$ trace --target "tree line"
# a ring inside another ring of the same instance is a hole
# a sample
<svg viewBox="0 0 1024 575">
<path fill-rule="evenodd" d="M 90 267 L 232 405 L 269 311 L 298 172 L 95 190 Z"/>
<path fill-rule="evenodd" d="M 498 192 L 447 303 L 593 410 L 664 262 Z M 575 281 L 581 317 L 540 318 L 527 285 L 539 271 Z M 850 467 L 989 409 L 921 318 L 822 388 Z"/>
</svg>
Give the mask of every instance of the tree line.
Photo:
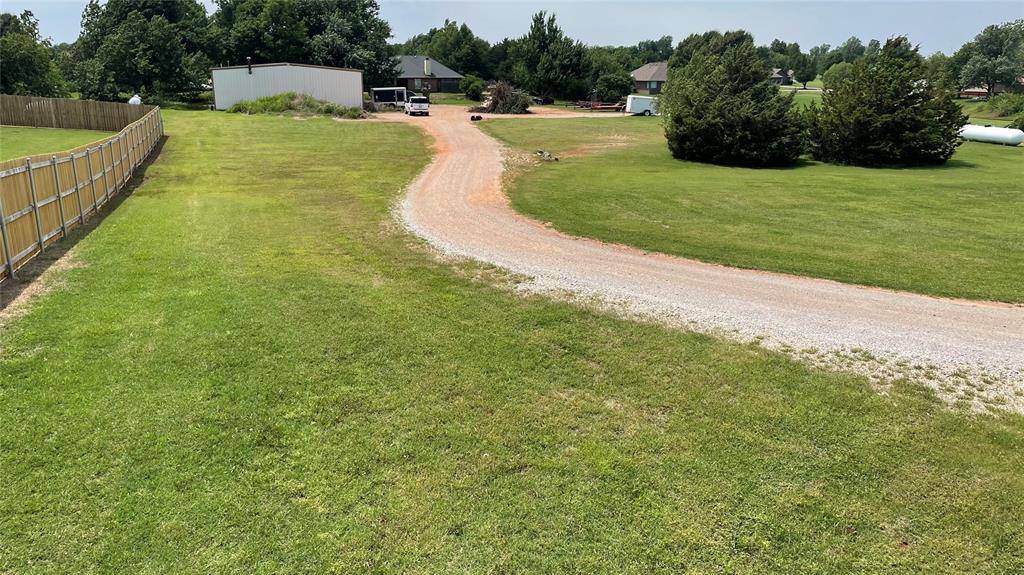
<svg viewBox="0 0 1024 575">
<path fill-rule="evenodd" d="M 215 12 L 208 15 L 198 0 L 90 0 L 82 15 L 81 36 L 73 43 L 54 44 L 39 35 L 38 23 L 30 12 L 0 15 L 0 91 L 11 93 L 57 96 L 75 92 L 88 99 L 116 100 L 136 92 L 151 100 L 191 100 L 207 90 L 211 66 L 284 61 L 363 69 L 367 86 L 389 85 L 397 75 L 397 55 L 408 54 L 427 55 L 465 75 L 484 80 L 504 80 L 535 95 L 569 99 L 615 100 L 633 91 L 632 70 L 650 62 L 670 61 L 674 70 L 708 40 L 709 34 L 693 34 L 674 45 L 670 35 L 629 46 L 588 46 L 566 35 L 553 15 L 542 11 L 533 16 L 524 35 L 491 43 L 475 35 L 467 25 L 451 21 L 397 44 L 388 44 L 392 29 L 380 16 L 378 0 L 217 0 Z M 982 85 L 990 91 L 1024 73 L 1020 43 L 1024 20 L 990 27 L 949 57 L 939 52 L 925 59 L 923 65 L 929 82 L 951 89 Z M 775 39 L 766 45 L 754 46 L 754 53 L 765 67 L 793 70 L 796 81 L 806 83 L 818 77 L 839 81 L 857 62 L 877 56 L 882 42 L 852 37 L 835 47 L 823 43 L 804 52 L 798 43 Z"/>
</svg>

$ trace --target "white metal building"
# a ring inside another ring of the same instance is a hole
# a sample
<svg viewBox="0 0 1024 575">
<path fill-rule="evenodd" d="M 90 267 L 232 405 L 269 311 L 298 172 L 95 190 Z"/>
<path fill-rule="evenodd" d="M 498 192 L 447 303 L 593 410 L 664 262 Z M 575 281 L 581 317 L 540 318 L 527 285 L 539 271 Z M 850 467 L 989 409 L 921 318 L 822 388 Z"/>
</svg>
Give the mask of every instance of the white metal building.
<svg viewBox="0 0 1024 575">
<path fill-rule="evenodd" d="M 270 63 L 212 68 L 212 75 L 216 109 L 224 110 L 239 102 L 289 92 L 301 93 L 318 99 L 350 107 L 362 107 L 362 70 L 287 63 Z"/>
</svg>

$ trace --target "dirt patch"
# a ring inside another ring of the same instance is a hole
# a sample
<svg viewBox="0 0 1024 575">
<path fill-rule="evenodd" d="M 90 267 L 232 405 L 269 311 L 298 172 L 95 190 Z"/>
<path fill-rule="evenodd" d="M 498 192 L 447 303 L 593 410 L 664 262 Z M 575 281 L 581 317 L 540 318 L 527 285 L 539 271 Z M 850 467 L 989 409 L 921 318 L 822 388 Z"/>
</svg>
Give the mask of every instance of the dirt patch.
<svg viewBox="0 0 1024 575">
<path fill-rule="evenodd" d="M 0 284 L 0 328 L 6 327 L 12 321 L 23 316 L 31 310 L 33 304 L 40 298 L 50 292 L 63 286 L 65 272 L 69 270 L 84 267 L 84 263 L 77 258 L 76 252 L 73 248 L 55 259 L 47 260 L 45 254 L 37 257 L 19 271 L 17 276 L 28 278 L 23 280 L 17 277 L 13 280 L 7 280 Z M 32 268 L 42 268 L 41 272 L 36 278 L 36 270 Z"/>
</svg>

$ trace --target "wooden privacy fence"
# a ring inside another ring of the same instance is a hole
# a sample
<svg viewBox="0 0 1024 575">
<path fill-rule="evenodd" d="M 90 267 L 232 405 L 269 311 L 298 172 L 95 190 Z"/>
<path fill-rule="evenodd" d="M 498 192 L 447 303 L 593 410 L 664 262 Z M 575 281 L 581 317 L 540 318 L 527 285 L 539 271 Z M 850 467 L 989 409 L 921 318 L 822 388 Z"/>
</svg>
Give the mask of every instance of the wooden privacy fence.
<svg viewBox="0 0 1024 575">
<path fill-rule="evenodd" d="M 116 132 L 137 121 L 157 107 L 144 105 L 133 106 L 122 103 L 27 96 L 0 95 L 0 125 L 22 126 L 98 130 Z"/>
<path fill-rule="evenodd" d="M 149 155 L 163 136 L 163 125 L 159 107 L 150 107 L 149 111 L 129 124 L 122 126 L 117 134 L 91 144 L 55 154 L 45 154 L 0 162 L 0 281 L 13 275 L 17 269 L 52 243 L 66 236 L 69 230 L 81 224 L 126 185 L 135 170 Z M 138 108 L 125 104 L 115 104 L 129 108 Z"/>
</svg>

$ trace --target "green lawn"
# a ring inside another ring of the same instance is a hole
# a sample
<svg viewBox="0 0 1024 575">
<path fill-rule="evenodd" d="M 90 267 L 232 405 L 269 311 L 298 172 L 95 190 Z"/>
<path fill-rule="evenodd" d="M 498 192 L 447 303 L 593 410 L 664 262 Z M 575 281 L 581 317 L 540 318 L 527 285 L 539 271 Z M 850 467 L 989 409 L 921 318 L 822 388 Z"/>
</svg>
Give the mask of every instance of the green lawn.
<svg viewBox="0 0 1024 575">
<path fill-rule="evenodd" d="M 820 104 L 822 99 L 822 92 L 814 90 L 796 90 L 796 94 L 794 98 L 794 104 L 806 108 L 813 102 Z"/>
<path fill-rule="evenodd" d="M 473 107 L 481 105 L 481 102 L 468 99 L 465 94 L 457 93 L 442 93 L 432 93 L 430 96 L 430 101 L 432 104 L 451 105 L 456 105 L 469 107 Z"/>
<path fill-rule="evenodd" d="M 713 573 L 1010 573 L 1024 568 L 1024 417 L 966 415 L 945 407 L 915 386 L 903 385 L 883 397 L 858 376 L 821 373 L 759 348 L 612 318 L 492 284 L 477 266 L 440 263 L 393 221 L 390 210 L 411 178 L 428 160 L 426 137 L 401 124 L 164 111 L 168 141 L 141 186 L 73 250 L 77 261 L 26 315 L 0 328 L 0 573 Z"/>
<path fill-rule="evenodd" d="M 987 101 L 963 100 L 958 100 L 958 102 L 965 113 L 970 117 L 969 121 L 974 124 L 1000 126 L 1006 126 L 1012 122 L 1014 118 L 998 116 L 997 112 L 988 109 Z"/>
<path fill-rule="evenodd" d="M 86 130 L 0 126 L 0 161 L 26 156 L 67 150 L 99 140 L 111 134 L 107 132 Z"/>
<path fill-rule="evenodd" d="M 530 168 L 515 181 L 510 193 L 515 208 L 566 232 L 729 265 L 786 272 L 937 295 L 1024 302 L 1024 250 L 1020 249 L 1024 230 L 1024 149 L 967 142 L 945 167 L 913 169 L 866 169 L 807 162 L 793 169 L 740 169 L 677 161 L 670 157 L 657 119 L 631 118 L 601 120 L 499 120 L 484 122 L 484 128 L 506 142 L 529 151 L 544 149 L 558 153 L 588 145 L 588 154 Z M 631 146 L 594 150 L 594 142 L 631 140 Z"/>
</svg>

